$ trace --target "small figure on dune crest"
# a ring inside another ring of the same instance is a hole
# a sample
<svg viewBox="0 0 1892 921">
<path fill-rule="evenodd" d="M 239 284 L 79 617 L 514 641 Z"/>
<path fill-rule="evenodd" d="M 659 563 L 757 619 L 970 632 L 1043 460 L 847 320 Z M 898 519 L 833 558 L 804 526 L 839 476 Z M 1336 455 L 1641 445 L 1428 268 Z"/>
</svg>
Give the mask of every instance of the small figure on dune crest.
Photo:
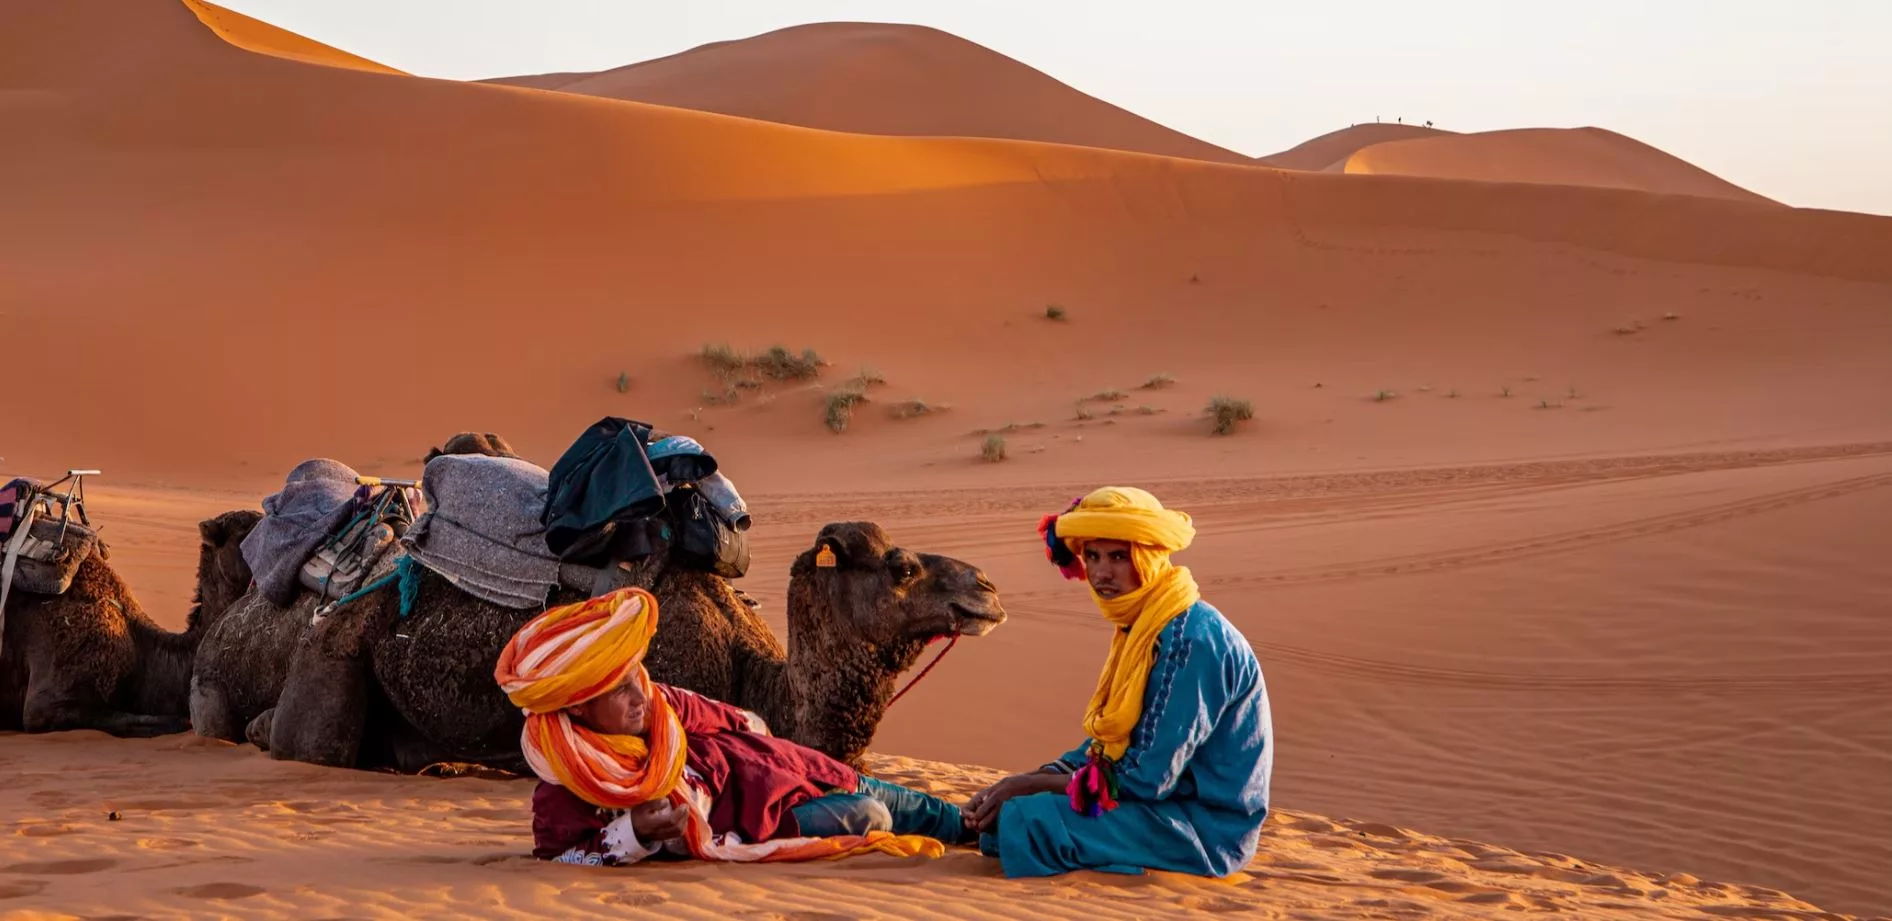
<svg viewBox="0 0 1892 921">
<path fill-rule="evenodd" d="M 525 759 L 540 780 L 532 799 L 535 857 L 586 865 L 626 865 L 662 853 L 708 860 L 745 862 L 817 860 L 872 852 L 901 856 L 940 856 L 946 843 L 969 842 L 975 834 L 957 807 L 924 793 L 868 777 L 816 750 L 773 736 L 759 715 L 652 679 L 642 664 L 659 629 L 659 600 L 641 589 L 630 588 L 548 611 L 523 625 L 500 652 L 493 676 L 513 704 L 527 712 L 523 737 Z"/>
<path fill-rule="evenodd" d="M 981 852 L 999 859 L 1007 877 L 1044 876 L 1085 869 L 1135 873 L 1145 868 L 1215 876 L 1232 874 L 1253 859 L 1267 811 L 1273 754 L 1271 716 L 1260 667 L 1245 637 L 1200 596 L 1189 570 L 1172 565 L 1169 555 L 1188 548 L 1195 534 L 1191 519 L 1138 488 L 1105 487 L 1040 523 L 1048 555 L 1069 579 L 1087 578 L 1094 602 L 1114 629 L 1110 654 L 1083 721 L 1086 741 L 1033 773 L 1014 775 L 973 796 L 965 809 L 980 832 Z"/>
</svg>

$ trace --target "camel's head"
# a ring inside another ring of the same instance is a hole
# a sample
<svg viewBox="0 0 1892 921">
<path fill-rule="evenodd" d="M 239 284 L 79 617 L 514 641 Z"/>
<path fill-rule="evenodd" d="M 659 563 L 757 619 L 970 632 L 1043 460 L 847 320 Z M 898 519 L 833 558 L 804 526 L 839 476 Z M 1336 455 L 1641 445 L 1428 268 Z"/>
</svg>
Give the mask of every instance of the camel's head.
<svg viewBox="0 0 1892 921">
<path fill-rule="evenodd" d="M 247 591 L 253 577 L 240 549 L 242 542 L 263 518 L 262 513 L 252 510 L 234 510 L 200 522 L 201 545 L 196 587 L 189 622 L 192 627 L 216 619 Z"/>
<path fill-rule="evenodd" d="M 440 447 L 430 449 L 424 460 L 429 461 L 441 455 L 479 455 L 509 458 L 515 458 L 519 456 L 503 438 L 492 433 L 461 432 L 451 437 Z"/>
<path fill-rule="evenodd" d="M 870 522 L 829 523 L 819 534 L 814 545 L 794 561 L 790 580 L 806 589 L 810 600 L 823 601 L 837 623 L 822 626 L 849 631 L 853 638 L 874 645 L 893 646 L 945 636 L 982 636 L 1007 618 L 995 587 L 979 568 L 953 558 L 896 547 L 878 525 Z"/>
</svg>

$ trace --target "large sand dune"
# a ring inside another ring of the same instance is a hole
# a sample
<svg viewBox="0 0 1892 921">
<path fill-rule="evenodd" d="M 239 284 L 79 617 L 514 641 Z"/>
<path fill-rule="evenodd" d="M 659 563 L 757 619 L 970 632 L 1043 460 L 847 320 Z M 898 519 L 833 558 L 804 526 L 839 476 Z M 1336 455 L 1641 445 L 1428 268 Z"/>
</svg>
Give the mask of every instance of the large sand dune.
<svg viewBox="0 0 1892 921">
<path fill-rule="evenodd" d="M 1745 202 L 1772 203 L 1768 199 L 1734 185 L 1702 169 L 1631 138 L 1599 128 L 1556 129 L 1534 128 L 1387 141 L 1361 147 L 1330 168 L 1357 174 L 1425 176 L 1505 182 L 1528 182 L 1630 189 L 1663 194 L 1704 196 Z"/>
<path fill-rule="evenodd" d="M 921 26 L 872 23 L 825 23 L 788 28 L 737 41 L 718 42 L 667 57 L 595 73 L 561 73 L 496 79 L 492 82 L 672 106 L 830 130 L 889 135 L 987 137 L 1051 142 L 1234 163 L 1248 162 L 1244 156 L 1188 136 L 1080 92 L 1035 69 L 959 37 Z"/>
<path fill-rule="evenodd" d="M 1710 196 L 1576 185 L 1281 170 L 1024 141 L 855 135 L 583 95 L 406 77 L 193 2 L 0 3 L 0 327 L 17 343 L 3 454 L 7 473 L 100 464 L 107 536 L 149 609 L 181 623 L 200 516 L 258 500 L 298 459 L 332 455 L 373 473 L 412 474 L 427 446 L 461 427 L 502 432 L 542 464 L 599 415 L 634 415 L 705 439 L 759 508 L 753 591 L 779 619 L 785 562 L 825 520 L 873 516 L 905 542 L 978 561 L 1004 589 L 1013 622 L 957 652 L 889 717 L 878 747 L 916 757 L 1022 768 L 1068 746 L 1104 642 L 1086 598 L 1044 566 L 1030 530 L 1037 515 L 1101 480 L 1145 481 L 1202 520 L 1205 538 L 1187 560 L 1262 653 L 1281 722 L 1280 805 L 1459 837 L 1391 846 L 1296 813 L 1237 888 L 1084 880 L 993 890 L 969 857 L 913 868 L 811 871 L 921 882 L 971 915 L 998 898 L 1018 912 L 1223 906 L 1253 913 L 1466 915 L 1507 906 L 1778 918 L 1806 909 L 1741 886 L 1702 889 L 1670 872 L 1783 889 L 1832 909 L 1876 912 L 1892 847 L 1886 703 L 1892 582 L 1873 552 L 1886 525 L 1892 413 L 1892 220 Z M 784 907 L 832 881 L 699 868 L 603 879 L 490 858 L 519 852 L 515 789 L 301 773 L 238 752 L 91 739 L 7 740 L 0 747 L 29 785 L 0 891 L 96 913 L 183 913 L 201 890 L 288 914 L 316 904 L 295 887 L 425 877 L 453 906 L 540 913 L 610 894 L 724 912 L 729 891 Z M 741 392 L 734 406 L 691 354 L 712 342 L 818 348 L 833 364 L 818 381 Z M 155 824 L 107 840 L 84 822 L 125 758 L 194 804 Z M 865 364 L 886 377 L 843 436 L 822 427 L 822 396 Z M 491 808 L 480 827 L 441 820 L 442 847 L 404 844 L 418 864 L 365 869 L 422 815 Z M 1232 438 L 1208 438 L 1199 408 L 1221 392 L 1254 399 L 1259 418 Z M 318 823 L 275 789 L 285 780 L 338 785 Z M 108 870 L 134 887 L 117 901 L 75 885 L 74 867 Z M 147 838 L 202 852 L 171 884 Z M 1555 854 L 1499 885 L 1508 856 L 1475 840 Z M 847 913 L 890 914 L 881 882 L 861 882 Z M 980 434 L 1008 427 L 1010 461 L 979 463 Z M 951 410 L 898 420 L 887 406 L 915 395 Z M 291 822 L 215 837 L 250 809 Z M 905 765 L 963 787 L 972 773 Z M 224 872 L 249 859 L 261 883 Z M 330 829 L 334 846 L 292 842 Z"/>
<path fill-rule="evenodd" d="M 1256 162 L 1271 167 L 1300 170 L 1324 170 L 1341 163 L 1363 148 L 1390 141 L 1439 136 L 1453 133 L 1418 125 L 1376 123 L 1354 125 L 1313 138 L 1287 150 L 1256 158 Z"/>
</svg>

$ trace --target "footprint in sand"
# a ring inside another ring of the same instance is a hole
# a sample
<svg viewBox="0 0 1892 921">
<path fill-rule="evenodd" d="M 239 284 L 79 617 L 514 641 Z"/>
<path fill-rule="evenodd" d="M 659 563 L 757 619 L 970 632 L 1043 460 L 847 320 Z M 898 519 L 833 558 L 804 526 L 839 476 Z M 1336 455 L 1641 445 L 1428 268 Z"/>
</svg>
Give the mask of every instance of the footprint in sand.
<svg viewBox="0 0 1892 921">
<path fill-rule="evenodd" d="M 77 826 L 55 823 L 34 823 L 22 825 L 16 829 L 16 834 L 29 837 L 50 837 L 67 835 L 81 831 Z"/>
<path fill-rule="evenodd" d="M 1447 878 L 1445 874 L 1430 870 L 1397 868 L 1371 871 L 1368 875 L 1375 879 L 1399 881 L 1422 884 L 1440 881 Z"/>
<path fill-rule="evenodd" d="M 92 873 L 108 869 L 118 864 L 118 860 L 106 858 L 94 858 L 44 862 L 20 863 L 0 867 L 0 872 L 40 875 L 72 875 Z"/>
<path fill-rule="evenodd" d="M 600 894 L 596 899 L 603 904 L 627 907 L 650 907 L 663 904 L 669 900 L 669 896 L 661 892 L 620 891 Z"/>
<path fill-rule="evenodd" d="M 1262 906 L 1263 902 L 1224 897 L 1205 898 L 1201 897 L 1189 897 L 1183 899 L 1178 903 L 1181 908 L 1191 911 L 1219 914 L 1254 912 Z"/>
<path fill-rule="evenodd" d="M 18 898 L 35 895 L 47 888 L 48 884 L 45 880 L 21 880 L 17 881 L 0 882 L 0 900 Z"/>
<path fill-rule="evenodd" d="M 163 837 L 141 838 L 137 842 L 139 847 L 152 850 L 173 850 L 200 846 L 200 842 L 191 839 Z"/>
<path fill-rule="evenodd" d="M 220 882 L 180 888 L 172 890 L 175 894 L 187 897 L 211 900 L 237 900 L 262 894 L 267 891 L 260 887 L 236 883 Z"/>
<path fill-rule="evenodd" d="M 27 798 L 29 802 L 37 806 L 52 808 L 59 808 L 71 805 L 77 801 L 77 797 L 72 794 L 56 790 L 44 790 L 32 793 Z"/>
</svg>

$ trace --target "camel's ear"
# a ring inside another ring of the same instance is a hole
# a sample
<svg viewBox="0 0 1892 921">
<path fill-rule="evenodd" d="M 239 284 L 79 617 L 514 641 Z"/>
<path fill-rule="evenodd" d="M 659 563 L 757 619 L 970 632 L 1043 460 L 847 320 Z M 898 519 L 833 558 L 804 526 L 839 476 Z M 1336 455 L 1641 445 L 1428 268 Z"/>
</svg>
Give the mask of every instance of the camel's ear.
<svg viewBox="0 0 1892 921">
<path fill-rule="evenodd" d="M 216 548 L 221 545 L 228 536 L 220 517 L 200 521 L 200 533 L 204 547 Z"/>
<path fill-rule="evenodd" d="M 442 455 L 443 453 L 440 448 L 436 447 L 435 448 L 431 448 L 423 460 L 423 464 L 429 463 L 432 460 Z"/>
</svg>

